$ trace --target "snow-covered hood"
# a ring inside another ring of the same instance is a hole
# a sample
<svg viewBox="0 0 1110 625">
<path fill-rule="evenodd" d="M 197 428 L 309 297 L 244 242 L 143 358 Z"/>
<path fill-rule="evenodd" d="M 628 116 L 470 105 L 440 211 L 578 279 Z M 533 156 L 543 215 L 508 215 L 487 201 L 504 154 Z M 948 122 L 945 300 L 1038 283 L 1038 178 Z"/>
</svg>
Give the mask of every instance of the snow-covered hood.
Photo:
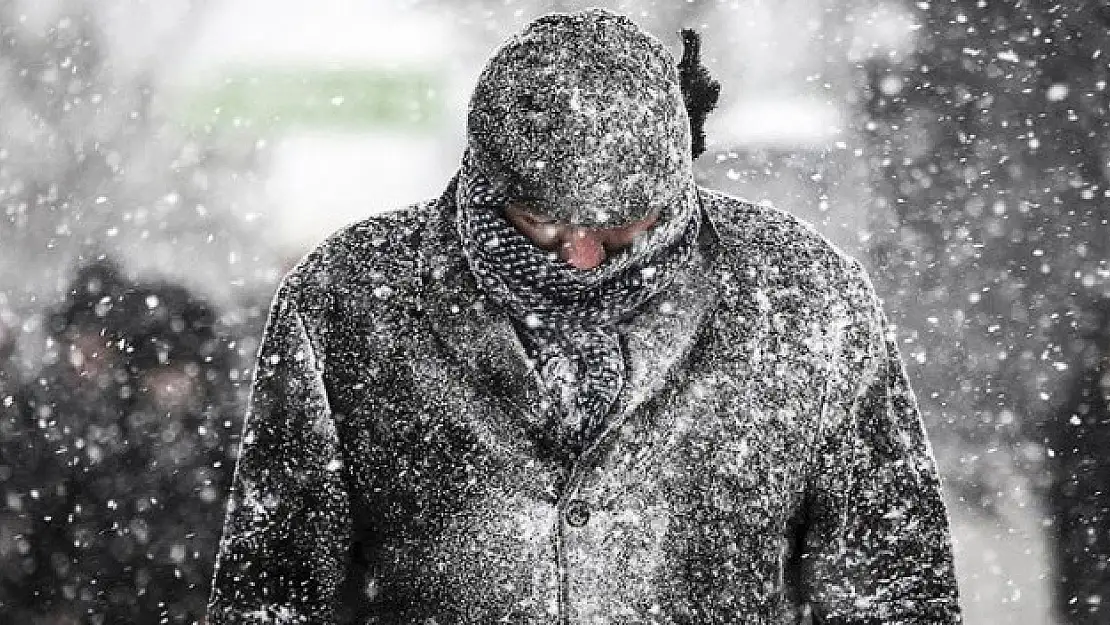
<svg viewBox="0 0 1110 625">
<path fill-rule="evenodd" d="M 481 74 L 470 102 L 468 121 L 468 149 L 485 176 L 505 186 L 511 196 L 527 201 L 539 212 L 560 221 L 593 226 L 612 226 L 640 220 L 654 211 L 696 198 L 692 170 L 690 125 L 681 90 L 676 62 L 662 43 L 628 19 L 600 8 L 572 14 L 553 14 L 536 20 L 497 50 Z"/>
</svg>

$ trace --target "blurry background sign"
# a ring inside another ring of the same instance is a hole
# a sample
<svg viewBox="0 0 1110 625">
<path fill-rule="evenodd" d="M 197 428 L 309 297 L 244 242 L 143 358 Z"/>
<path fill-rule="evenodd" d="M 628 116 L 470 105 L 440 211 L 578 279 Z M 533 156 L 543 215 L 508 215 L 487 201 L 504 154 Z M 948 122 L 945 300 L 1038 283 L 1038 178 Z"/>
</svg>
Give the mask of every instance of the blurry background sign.
<svg viewBox="0 0 1110 625">
<path fill-rule="evenodd" d="M 400 7 L 393 3 L 344 0 L 319 0 L 311 3 L 286 0 L 233 0 L 212 6 L 180 73 L 178 117 L 186 126 L 220 132 L 241 130 L 265 137 L 268 159 L 265 187 L 269 231 L 288 254 L 297 255 L 345 224 L 422 199 L 429 193 L 429 180 L 445 184 L 458 151 L 445 149 L 442 129 L 445 122 L 444 93 L 450 88 L 447 63 L 454 39 L 442 14 Z"/>
<path fill-rule="evenodd" d="M 208 92 L 201 92 L 186 111 L 187 121 L 194 125 L 252 125 L 266 128 L 331 129 L 342 131 L 365 131 L 398 126 L 411 127 L 415 131 L 427 131 L 441 119 L 440 99 L 435 97 L 440 90 L 441 79 L 432 74 L 417 70 L 405 71 L 376 68 L 298 69 L 246 67 L 225 78 Z"/>
</svg>

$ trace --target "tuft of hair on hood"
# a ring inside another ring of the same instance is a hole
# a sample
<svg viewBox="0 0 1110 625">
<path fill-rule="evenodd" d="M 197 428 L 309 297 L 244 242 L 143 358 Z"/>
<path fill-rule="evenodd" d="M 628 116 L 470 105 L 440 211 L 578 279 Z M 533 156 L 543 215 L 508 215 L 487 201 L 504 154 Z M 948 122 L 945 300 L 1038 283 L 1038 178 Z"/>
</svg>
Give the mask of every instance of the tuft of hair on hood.
<svg viewBox="0 0 1110 625">
<path fill-rule="evenodd" d="M 509 196 L 527 203 L 533 212 L 562 222 L 592 227 L 613 227 L 635 222 L 693 197 L 692 131 L 677 63 L 662 43 L 625 17 L 600 8 L 575 13 L 546 15 L 534 21 L 496 51 L 481 74 L 470 101 L 467 123 L 468 148 L 471 160 L 493 184 L 502 185 Z"/>
</svg>

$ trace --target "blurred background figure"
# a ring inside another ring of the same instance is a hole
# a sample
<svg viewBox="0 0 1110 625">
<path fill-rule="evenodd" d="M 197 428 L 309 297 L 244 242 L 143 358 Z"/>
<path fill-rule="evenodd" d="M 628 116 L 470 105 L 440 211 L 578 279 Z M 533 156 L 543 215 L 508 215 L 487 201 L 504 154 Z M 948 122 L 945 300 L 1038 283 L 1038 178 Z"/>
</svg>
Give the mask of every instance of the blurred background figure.
<svg viewBox="0 0 1110 625">
<path fill-rule="evenodd" d="M 28 463 L 29 457 L 22 451 L 26 446 L 34 444 L 33 433 L 28 430 L 24 410 L 25 404 L 20 373 L 16 364 L 16 339 L 15 316 L 8 306 L 6 295 L 0 292 L 0 496 L 4 496 L 0 503 L 0 614 L 7 608 L 10 612 L 19 597 L 19 583 L 25 574 L 18 568 L 18 561 L 27 544 L 22 538 L 27 532 L 29 524 L 20 511 L 22 506 L 18 504 L 19 487 L 12 479 L 16 470 Z"/>
<path fill-rule="evenodd" d="M 1050 464 L 1052 481 L 1050 498 L 1057 567 L 1056 590 L 1071 623 L 1104 623 L 1103 603 L 1110 600 L 1110 519 L 1110 377 L 1110 302 L 1105 302 L 1085 330 L 1088 347 L 1084 354 L 1084 362 L 1066 397 L 1066 402 L 1056 417 L 1045 424 L 1044 438 L 1054 452 Z"/>
<path fill-rule="evenodd" d="M 202 618 L 223 514 L 221 491 L 229 480 L 225 465 L 233 460 L 230 434 L 235 431 L 237 399 L 228 377 L 233 361 L 219 332 L 217 312 L 182 287 L 164 282 L 133 283 L 110 261 L 82 268 L 63 308 L 51 317 L 52 362 L 35 376 L 26 393 L 21 436 L 5 441 L 4 456 L 10 476 L 6 483 L 11 517 L 13 493 L 22 523 L 19 554 L 9 555 L 5 594 L 19 602 L 18 613 L 27 622 L 190 623 Z"/>
</svg>

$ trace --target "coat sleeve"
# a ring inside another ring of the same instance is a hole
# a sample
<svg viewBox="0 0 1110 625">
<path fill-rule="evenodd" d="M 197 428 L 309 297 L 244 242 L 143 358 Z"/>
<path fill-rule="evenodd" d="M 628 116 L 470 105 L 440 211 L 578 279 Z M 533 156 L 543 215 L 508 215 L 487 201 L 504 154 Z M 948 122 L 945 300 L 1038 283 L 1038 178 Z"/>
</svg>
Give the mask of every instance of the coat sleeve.
<svg viewBox="0 0 1110 625">
<path fill-rule="evenodd" d="M 349 501 L 342 475 L 342 462 L 336 429 L 322 378 L 323 364 L 314 348 L 311 334 L 290 293 L 287 279 L 274 298 L 256 363 L 242 441 L 230 495 L 208 609 L 208 625 L 259 623 L 333 623 L 337 590 L 344 575 L 350 534 Z"/>
<path fill-rule="evenodd" d="M 816 623 L 853 625 L 866 623 L 935 625 L 961 622 L 948 522 L 935 463 L 913 392 L 909 387 L 897 346 L 870 282 L 857 262 L 853 267 L 853 286 L 846 290 L 851 303 L 839 359 L 827 389 L 817 454 L 808 485 L 806 523 L 802 539 L 802 586 Z"/>
</svg>

